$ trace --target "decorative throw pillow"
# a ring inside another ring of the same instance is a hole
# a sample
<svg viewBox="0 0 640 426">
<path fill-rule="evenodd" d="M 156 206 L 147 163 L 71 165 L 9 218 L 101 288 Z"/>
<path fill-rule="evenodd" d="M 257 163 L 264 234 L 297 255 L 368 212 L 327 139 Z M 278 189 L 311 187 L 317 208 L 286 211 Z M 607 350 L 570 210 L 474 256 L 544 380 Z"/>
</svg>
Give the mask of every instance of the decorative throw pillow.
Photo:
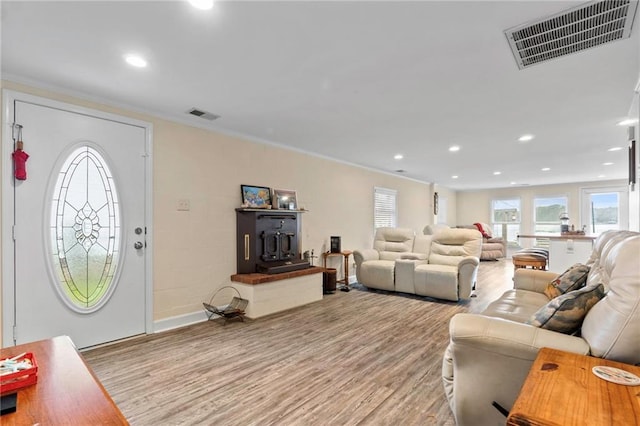
<svg viewBox="0 0 640 426">
<path fill-rule="evenodd" d="M 593 305 L 605 296 L 603 284 L 597 284 L 569 292 L 554 298 L 541 308 L 531 317 L 527 323 L 537 327 L 567 334 L 573 334 L 579 330 L 586 315 Z"/>
<path fill-rule="evenodd" d="M 551 299 L 563 294 L 583 287 L 586 282 L 590 268 L 587 266 L 579 263 L 573 265 L 550 283 L 547 286 L 544 291 L 548 298 Z"/>
</svg>

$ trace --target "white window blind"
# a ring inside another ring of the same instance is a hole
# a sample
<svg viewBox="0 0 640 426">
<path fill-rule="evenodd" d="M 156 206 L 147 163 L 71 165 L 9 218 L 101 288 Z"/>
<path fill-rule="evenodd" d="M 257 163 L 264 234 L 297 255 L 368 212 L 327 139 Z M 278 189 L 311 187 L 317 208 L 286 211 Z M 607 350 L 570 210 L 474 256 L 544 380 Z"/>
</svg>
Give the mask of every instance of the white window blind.
<svg viewBox="0 0 640 426">
<path fill-rule="evenodd" d="M 374 190 L 374 228 L 385 227 L 395 227 L 397 222 L 397 191 L 395 190 L 375 187 Z"/>
</svg>

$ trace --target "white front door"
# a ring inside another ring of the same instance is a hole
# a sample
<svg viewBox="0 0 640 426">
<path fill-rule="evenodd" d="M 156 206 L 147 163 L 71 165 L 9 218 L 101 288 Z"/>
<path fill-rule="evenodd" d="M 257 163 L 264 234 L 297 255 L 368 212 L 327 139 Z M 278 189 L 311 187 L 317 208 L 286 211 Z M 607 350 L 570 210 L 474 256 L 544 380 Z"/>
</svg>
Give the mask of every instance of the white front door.
<svg viewBox="0 0 640 426">
<path fill-rule="evenodd" d="M 13 110 L 11 121 L 20 126 L 25 152 L 29 154 L 26 180 L 10 179 L 13 187 L 13 228 L 14 262 L 12 282 L 3 281 L 3 287 L 12 286 L 13 300 L 3 299 L 3 311 L 14 303 L 14 319 L 9 319 L 13 328 L 9 334 L 6 314 L 3 318 L 3 344 L 18 344 L 67 334 L 81 348 L 144 333 L 148 319 L 147 254 L 146 184 L 148 127 L 112 116 L 28 96 L 18 97 L 7 107 Z"/>
</svg>

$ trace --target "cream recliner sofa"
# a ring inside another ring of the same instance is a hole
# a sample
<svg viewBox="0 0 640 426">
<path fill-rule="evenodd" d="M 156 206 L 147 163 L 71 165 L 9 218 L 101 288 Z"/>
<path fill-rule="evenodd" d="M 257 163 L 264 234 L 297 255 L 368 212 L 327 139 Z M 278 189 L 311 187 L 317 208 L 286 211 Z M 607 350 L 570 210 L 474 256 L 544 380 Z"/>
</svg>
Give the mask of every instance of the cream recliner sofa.
<svg viewBox="0 0 640 426">
<path fill-rule="evenodd" d="M 356 277 L 358 282 L 368 287 L 384 290 L 395 291 L 395 261 L 401 257 L 401 255 L 411 253 L 413 249 L 415 234 L 414 230 L 403 228 L 382 227 L 376 229 L 373 245 L 373 249 L 357 250 L 354 251 L 354 257 L 356 264 Z"/>
<path fill-rule="evenodd" d="M 526 323 L 537 310 L 549 302 L 549 298 L 543 293 L 549 282 L 557 277 L 555 273 L 537 270 L 519 269 L 515 271 L 514 288 L 489 305 L 482 314 L 457 314 L 450 321 L 450 343 L 444 355 L 442 369 L 445 392 L 458 425 L 491 425 L 504 424 L 505 418 L 492 405 L 493 401 L 510 410 L 540 348 L 545 347 L 633 364 L 640 363 L 640 233 L 625 231 L 607 231 L 597 239 L 590 259 L 584 261 L 590 268 L 585 286 L 603 283 L 606 293 L 588 312 L 582 324 L 579 335 L 569 335 L 533 326 Z"/>
<path fill-rule="evenodd" d="M 424 255 L 419 257 L 414 254 L 406 254 L 396 261 L 396 291 L 454 301 L 469 298 L 476 281 L 482 242 L 482 236 L 480 232 L 473 230 L 447 228 L 439 230 L 433 235 L 416 236 L 414 252 Z"/>
<path fill-rule="evenodd" d="M 462 298 L 468 298 L 477 276 L 482 236 L 478 231 L 446 228 L 433 235 L 413 235 L 413 230 L 392 228 L 379 228 L 374 239 L 374 249 L 360 250 L 354 251 L 357 281 L 368 288 L 402 292 L 456 301 Z"/>
</svg>

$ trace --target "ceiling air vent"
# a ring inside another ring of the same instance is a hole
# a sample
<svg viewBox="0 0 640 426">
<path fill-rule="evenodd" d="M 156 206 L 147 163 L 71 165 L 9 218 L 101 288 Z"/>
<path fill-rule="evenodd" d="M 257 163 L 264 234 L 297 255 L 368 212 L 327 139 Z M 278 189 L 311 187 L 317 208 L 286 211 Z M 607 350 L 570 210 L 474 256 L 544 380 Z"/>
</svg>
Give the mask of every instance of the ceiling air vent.
<svg viewBox="0 0 640 426">
<path fill-rule="evenodd" d="M 212 121 L 217 119 L 221 117 L 220 116 L 200 109 L 194 108 L 188 111 L 188 115 L 189 114 L 202 118 Z"/>
<path fill-rule="evenodd" d="M 517 26 L 504 31 L 520 69 L 542 62 L 598 46 L 610 42 L 630 37 L 634 17 L 638 3 L 638 0 L 607 0 L 591 2 L 544 19 Z"/>
</svg>

